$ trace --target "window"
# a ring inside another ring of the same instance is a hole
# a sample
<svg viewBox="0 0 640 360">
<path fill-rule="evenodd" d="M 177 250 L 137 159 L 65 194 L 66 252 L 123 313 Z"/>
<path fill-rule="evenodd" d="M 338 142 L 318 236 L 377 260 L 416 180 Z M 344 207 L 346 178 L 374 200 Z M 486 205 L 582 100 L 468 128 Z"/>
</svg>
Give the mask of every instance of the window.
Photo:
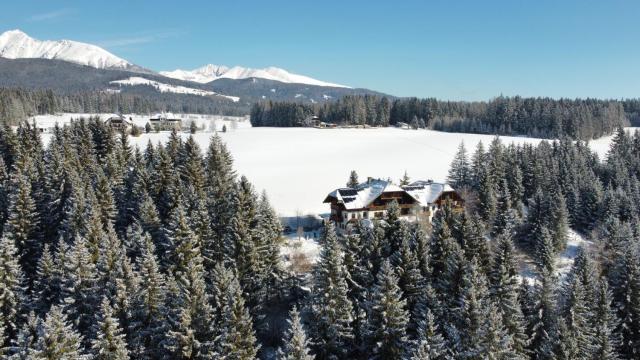
<svg viewBox="0 0 640 360">
<path fill-rule="evenodd" d="M 363 213 L 363 218 L 366 219 L 368 218 L 368 213 L 369 212 L 365 211 Z"/>
<path fill-rule="evenodd" d="M 351 219 L 355 219 L 356 217 L 355 213 L 351 215 Z"/>
<path fill-rule="evenodd" d="M 401 215 L 407 215 L 409 214 L 409 210 L 411 209 L 407 208 L 402 208 L 401 211 Z"/>
<path fill-rule="evenodd" d="M 382 218 L 383 216 L 383 212 L 375 212 L 374 217 L 377 218 Z"/>
</svg>

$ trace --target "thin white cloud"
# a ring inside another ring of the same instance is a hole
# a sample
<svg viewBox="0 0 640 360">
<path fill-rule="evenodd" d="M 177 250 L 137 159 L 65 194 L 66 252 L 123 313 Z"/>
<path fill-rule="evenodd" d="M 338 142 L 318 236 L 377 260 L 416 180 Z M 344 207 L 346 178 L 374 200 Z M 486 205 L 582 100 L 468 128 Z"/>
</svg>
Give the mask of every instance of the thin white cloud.
<svg viewBox="0 0 640 360">
<path fill-rule="evenodd" d="M 37 14 L 30 16 L 27 20 L 32 22 L 36 22 L 52 20 L 60 18 L 72 12 L 72 10 L 70 9 L 60 9 L 58 10 L 52 11 L 44 13 Z"/>
<path fill-rule="evenodd" d="M 115 38 L 96 41 L 96 45 L 106 48 L 123 48 L 131 46 L 155 42 L 168 38 L 172 38 L 180 36 L 184 32 L 180 30 L 167 30 L 169 31 L 155 32 L 147 32 L 119 38 Z"/>
</svg>

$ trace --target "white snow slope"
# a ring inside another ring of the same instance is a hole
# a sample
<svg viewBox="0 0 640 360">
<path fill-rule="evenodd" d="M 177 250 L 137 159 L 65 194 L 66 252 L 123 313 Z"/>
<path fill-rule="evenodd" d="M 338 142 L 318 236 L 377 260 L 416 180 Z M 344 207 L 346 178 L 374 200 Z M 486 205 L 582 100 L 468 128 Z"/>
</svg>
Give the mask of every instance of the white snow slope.
<svg viewBox="0 0 640 360">
<path fill-rule="evenodd" d="M 445 181 L 450 164 L 462 140 L 470 154 L 480 140 L 487 146 L 495 137 L 491 135 L 449 133 L 426 130 L 403 130 L 394 128 L 362 129 L 267 128 L 252 128 L 247 124 L 240 122 L 235 126 L 227 126 L 228 131 L 220 134 L 234 158 L 234 167 L 239 175 L 246 175 L 259 191 L 266 190 L 274 208 L 281 216 L 294 216 L 298 211 L 304 214 L 321 214 L 329 212 L 329 206 L 321 203 L 329 192 L 346 184 L 351 170 L 356 170 L 362 180 L 369 176 L 398 180 L 406 170 L 412 179 L 432 179 L 436 181 Z M 168 141 L 169 132 L 143 134 L 136 138 L 130 137 L 130 143 L 145 147 L 149 140 L 155 143 Z M 540 143 L 541 139 L 518 137 L 500 137 L 504 144 Z M 197 132 L 194 137 L 202 149 L 207 149 L 212 132 Z M 602 158 L 606 153 L 611 137 L 599 139 L 595 150 Z M 189 133 L 181 133 L 184 139 L 188 138 Z"/>
<path fill-rule="evenodd" d="M 346 86 L 322 81 L 305 76 L 291 73 L 283 69 L 275 67 L 269 67 L 262 69 L 255 69 L 236 66 L 231 68 L 224 66 L 209 64 L 200 68 L 189 71 L 180 69 L 172 71 L 162 71 L 159 73 L 165 76 L 182 80 L 197 81 L 195 82 L 206 83 L 222 78 L 235 79 L 259 78 L 277 81 L 287 83 L 296 83 L 321 86 L 338 87 L 348 87 Z"/>
<path fill-rule="evenodd" d="M 97 46 L 93 45 L 69 40 L 49 41 L 41 41 L 30 37 L 20 30 L 12 30 L 4 32 L 0 36 L 0 56 L 8 59 L 29 58 L 57 59 L 102 69 L 107 68 L 112 68 L 125 69 L 134 65 L 125 60 L 116 56 Z"/>
<path fill-rule="evenodd" d="M 129 77 L 128 79 L 112 81 L 109 83 L 119 85 L 127 85 L 131 86 L 140 85 L 148 85 L 153 87 L 160 92 L 168 92 L 184 94 L 190 94 L 202 96 L 222 96 L 235 102 L 239 101 L 239 97 L 229 96 L 220 94 L 210 91 L 179 86 L 161 83 L 159 82 L 140 77 Z"/>
</svg>

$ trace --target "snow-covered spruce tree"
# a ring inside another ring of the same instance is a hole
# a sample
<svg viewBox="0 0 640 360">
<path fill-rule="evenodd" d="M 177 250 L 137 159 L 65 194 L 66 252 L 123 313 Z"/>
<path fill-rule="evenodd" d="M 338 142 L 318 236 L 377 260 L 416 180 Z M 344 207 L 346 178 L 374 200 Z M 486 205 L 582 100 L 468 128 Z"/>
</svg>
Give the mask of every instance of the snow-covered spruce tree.
<svg viewBox="0 0 640 360">
<path fill-rule="evenodd" d="M 535 261 L 537 266 L 540 271 L 545 271 L 552 272 L 555 267 L 555 248 L 553 242 L 552 236 L 548 230 L 545 226 L 538 228 L 538 232 L 535 236 Z"/>
<path fill-rule="evenodd" d="M 494 177 L 485 170 L 480 175 L 478 193 L 478 207 L 479 213 L 484 221 L 491 223 L 493 220 L 496 213 L 497 205 L 496 185 L 494 182 Z"/>
<path fill-rule="evenodd" d="M 456 353 L 456 357 L 462 359 L 473 359 L 483 355 L 492 358 L 505 358 L 512 351 L 509 337 L 502 324 L 502 320 L 497 314 L 489 296 L 485 277 L 479 270 L 477 263 L 475 259 L 466 265 L 460 285 L 458 303 L 453 315 L 453 326 L 455 326 L 458 341 L 452 344 Z"/>
<path fill-rule="evenodd" d="M 2 336 L 3 341 L 0 345 L 0 350 L 8 345 L 8 341 L 14 338 L 19 329 L 21 312 L 26 304 L 26 300 L 24 292 L 24 279 L 21 267 L 18 261 L 18 253 L 13 239 L 5 234 L 0 240 L 0 325 L 3 329 Z"/>
<path fill-rule="evenodd" d="M 100 313 L 96 316 L 95 337 L 91 342 L 91 347 L 93 355 L 92 359 L 99 360 L 125 360 L 129 359 L 129 354 L 126 341 L 116 317 L 114 317 L 113 310 L 106 296 L 102 301 L 100 308 Z"/>
<path fill-rule="evenodd" d="M 356 188 L 359 184 L 358 175 L 356 171 L 354 170 L 352 170 L 350 174 L 349 179 L 346 185 L 349 188 Z"/>
<path fill-rule="evenodd" d="M 540 359 L 555 359 L 555 351 L 558 338 L 558 323 L 556 307 L 556 300 L 554 284 L 556 278 L 549 271 L 543 270 L 541 276 L 540 283 L 536 284 L 533 307 L 529 321 L 529 330 L 530 338 L 529 349 L 533 358 Z"/>
<path fill-rule="evenodd" d="M 16 337 L 11 343 L 9 347 L 5 349 L 5 354 L 2 354 L 2 350 L 0 350 L 0 355 L 5 355 L 12 360 L 29 360 L 35 347 L 36 342 L 38 339 L 38 332 L 41 319 L 34 314 L 32 311 L 27 317 Z"/>
<path fill-rule="evenodd" d="M 57 304 L 61 288 L 61 283 L 62 269 L 58 268 L 50 249 L 49 244 L 45 244 L 40 258 L 37 265 L 35 278 L 32 290 L 32 299 L 30 299 L 30 308 L 35 311 L 38 315 L 43 315 L 47 313 L 51 304 Z"/>
<path fill-rule="evenodd" d="M 483 143 L 480 141 L 477 145 L 471 159 L 471 185 L 474 189 L 478 189 L 480 184 L 481 178 L 486 170 L 485 171 L 487 156 L 485 152 Z"/>
<path fill-rule="evenodd" d="M 556 251 L 562 251 L 566 248 L 567 238 L 567 233 L 569 229 L 569 217 L 564 196 L 560 192 L 556 192 L 551 196 L 554 200 L 550 202 L 549 216 L 550 220 L 550 231 L 553 237 L 554 245 Z"/>
<path fill-rule="evenodd" d="M 494 237 L 506 231 L 510 231 L 516 224 L 516 211 L 512 207 L 511 197 L 506 180 L 503 180 L 502 185 L 498 194 L 496 214 L 491 231 L 491 233 Z"/>
<path fill-rule="evenodd" d="M 91 357 L 84 353 L 82 345 L 84 341 L 82 337 L 69 322 L 66 315 L 59 306 L 52 306 L 45 319 L 38 328 L 38 339 L 31 354 L 29 355 L 31 359 L 42 359 L 73 360 L 90 359 Z"/>
<path fill-rule="evenodd" d="M 564 349 L 567 358 L 577 358 L 581 359 L 593 356 L 594 334 L 591 326 L 592 320 L 592 314 L 586 302 L 585 293 L 580 279 L 574 278 L 566 298 L 565 310 L 563 315 L 565 319 L 564 324 L 566 328 L 562 340 L 567 342 L 566 347 Z"/>
<path fill-rule="evenodd" d="M 17 248 L 17 256 L 28 280 L 32 283 L 32 277 L 35 272 L 36 262 L 41 250 L 39 232 L 39 218 L 36 207 L 36 203 L 32 196 L 32 188 L 29 178 L 18 169 L 13 174 L 9 183 L 9 201 L 8 216 L 4 228 L 3 236 L 11 239 Z"/>
<path fill-rule="evenodd" d="M 168 219 L 168 224 L 165 231 L 162 247 L 163 252 L 160 259 L 164 269 L 175 275 L 178 280 L 181 275 L 186 273 L 192 262 L 195 257 L 200 256 L 200 250 L 198 246 L 199 241 L 189 225 L 188 219 L 184 207 L 179 201 Z"/>
<path fill-rule="evenodd" d="M 167 150 L 160 145 L 157 151 L 158 161 L 152 173 L 152 182 L 153 186 L 152 193 L 161 222 L 167 224 L 170 216 L 176 206 L 180 198 L 179 178 L 177 170 L 173 161 Z"/>
<path fill-rule="evenodd" d="M 104 173 L 103 171 L 98 171 L 96 176 L 94 193 L 96 198 L 96 204 L 99 216 L 102 224 L 106 228 L 107 224 L 113 223 L 116 219 L 117 211 L 113 192 L 110 181 Z"/>
<path fill-rule="evenodd" d="M 314 356 L 310 354 L 309 345 L 310 345 L 301 321 L 299 312 L 295 306 L 290 310 L 288 322 L 289 326 L 284 336 L 284 345 L 278 349 L 277 358 L 279 360 L 313 360 Z"/>
<path fill-rule="evenodd" d="M 139 359 L 152 359 L 159 358 L 162 353 L 158 345 L 163 341 L 165 333 L 165 323 L 166 309 L 164 308 L 166 292 L 164 275 L 160 271 L 155 252 L 155 247 L 151 239 L 147 237 L 140 256 L 137 262 L 137 267 L 141 281 L 138 290 L 133 296 L 131 329 L 132 339 L 130 345 L 131 355 Z"/>
<path fill-rule="evenodd" d="M 317 356 L 321 359 L 335 359 L 344 358 L 349 353 L 349 345 L 353 337 L 353 330 L 351 324 L 354 318 L 352 301 L 348 298 L 347 272 L 344 266 L 342 256 L 342 250 L 337 237 L 334 226 L 331 222 L 326 222 L 321 241 L 323 245 L 319 260 L 314 271 L 312 297 L 310 301 L 310 310 L 313 316 L 312 327 L 312 332 Z"/>
<path fill-rule="evenodd" d="M 211 223 L 211 228 L 213 232 L 213 237 L 210 241 L 203 243 L 203 255 L 206 260 L 205 267 L 209 272 L 218 261 L 223 261 L 225 256 L 225 252 L 232 249 L 225 249 L 224 242 L 231 225 L 231 220 L 234 214 L 234 204 L 233 200 L 235 181 L 235 173 L 233 169 L 233 161 L 231 156 L 226 147 L 218 135 L 214 135 L 210 141 L 205 160 L 206 168 L 206 183 L 208 207 Z"/>
<path fill-rule="evenodd" d="M 517 356 L 522 357 L 526 355 L 526 348 L 528 344 L 528 339 L 525 331 L 526 325 L 520 304 L 519 298 L 519 273 L 514 253 L 513 240 L 508 232 L 497 236 L 495 248 L 493 265 L 490 275 L 490 294 L 495 303 L 505 328 L 511 337 L 513 350 Z"/>
<path fill-rule="evenodd" d="M 65 268 L 63 276 L 61 294 L 66 311 L 75 328 L 84 336 L 91 334 L 91 326 L 94 320 L 94 315 L 98 312 L 99 306 L 99 289 L 97 281 L 97 273 L 96 268 L 91 259 L 87 246 L 86 240 L 80 236 L 76 236 L 67 259 L 64 264 Z"/>
<path fill-rule="evenodd" d="M 609 289 L 606 279 L 603 278 L 599 283 L 597 298 L 597 305 L 593 319 L 594 329 L 594 341 L 593 358 L 607 360 L 615 360 L 619 359 L 618 349 L 620 345 L 620 339 L 619 334 L 615 332 L 615 328 L 619 325 L 619 321 L 612 306 L 612 295 Z"/>
<path fill-rule="evenodd" d="M 263 269 L 266 301 L 276 301 L 282 297 L 283 293 L 283 285 L 286 275 L 282 265 L 280 254 L 280 246 L 281 242 L 282 226 L 278 217 L 271 205 L 267 196 L 266 192 L 263 192 L 258 203 L 257 214 L 258 221 L 257 225 L 260 234 L 259 239 L 259 251 Z"/>
<path fill-rule="evenodd" d="M 421 290 L 425 284 L 425 279 L 423 278 L 419 268 L 419 263 L 415 254 L 409 243 L 409 238 L 405 237 L 402 242 L 400 248 L 392 255 L 391 260 L 396 271 L 399 286 L 406 301 L 406 308 L 410 313 L 414 312 Z"/>
<path fill-rule="evenodd" d="M 618 280 L 622 280 L 617 293 L 616 305 L 620 319 L 619 332 L 622 334 L 621 355 L 626 356 L 631 358 L 636 357 L 640 354 L 640 266 L 638 255 L 632 251 L 628 251 L 622 259 L 617 261 L 622 261 L 623 275 Z"/>
<path fill-rule="evenodd" d="M 410 360 L 429 360 L 446 359 L 448 351 L 446 343 L 443 337 L 440 333 L 434 317 L 430 310 L 427 310 L 425 319 L 420 321 L 418 325 L 417 335 L 417 339 L 413 342 Z"/>
<path fill-rule="evenodd" d="M 183 160 L 179 168 L 180 176 L 182 180 L 183 186 L 188 187 L 186 188 L 192 187 L 194 193 L 202 197 L 204 192 L 205 183 L 204 162 L 202 155 L 202 152 L 196 141 L 194 140 L 193 136 L 189 136 L 183 147 L 181 156 Z"/>
<path fill-rule="evenodd" d="M 407 171 L 405 169 L 405 171 L 402 178 L 400 179 L 399 184 L 401 186 L 408 186 L 411 181 L 410 177 L 409 176 Z"/>
<path fill-rule="evenodd" d="M 477 260 L 483 272 L 489 272 L 491 265 L 491 256 L 489 248 L 489 243 L 486 236 L 483 221 L 475 214 L 470 214 L 466 212 L 462 214 L 457 233 L 459 234 L 460 239 L 459 241 L 462 245 L 462 250 L 464 251 L 465 257 L 469 261 L 474 258 Z"/>
<path fill-rule="evenodd" d="M 206 291 L 203 262 L 195 235 L 188 228 L 181 206 L 179 205 L 174 213 L 176 218 L 171 221 L 173 229 L 167 237 L 173 241 L 173 250 L 169 257 L 170 261 L 168 267 L 176 282 L 178 290 L 177 299 L 173 299 L 171 307 L 167 307 L 169 311 L 168 321 L 170 328 L 165 346 L 175 358 L 206 358 L 213 355 L 214 332 L 212 327 L 213 310 L 209 302 L 209 295 Z"/>
<path fill-rule="evenodd" d="M 220 335 L 216 340 L 216 349 L 218 354 L 226 356 L 230 359 L 246 360 L 250 360 L 255 358 L 260 346 L 257 342 L 253 326 L 253 322 L 245 303 L 240 285 L 236 278 L 232 277 L 224 297 L 225 301 L 221 310 L 220 329 Z"/>
<path fill-rule="evenodd" d="M 466 149 L 463 142 L 461 142 L 455 155 L 450 166 L 447 179 L 447 183 L 448 181 L 454 189 L 461 189 L 471 185 L 471 175 L 472 173 Z"/>
<path fill-rule="evenodd" d="M 383 264 L 378 274 L 376 282 L 372 291 L 372 297 L 369 304 L 370 312 L 368 315 L 369 321 L 369 340 L 370 344 L 369 348 L 374 359 L 387 359 L 402 358 L 408 351 L 409 345 L 406 333 L 408 322 L 409 314 L 406 308 L 406 301 L 402 299 L 402 292 L 398 284 L 398 279 L 391 264 L 387 260 Z"/>
</svg>

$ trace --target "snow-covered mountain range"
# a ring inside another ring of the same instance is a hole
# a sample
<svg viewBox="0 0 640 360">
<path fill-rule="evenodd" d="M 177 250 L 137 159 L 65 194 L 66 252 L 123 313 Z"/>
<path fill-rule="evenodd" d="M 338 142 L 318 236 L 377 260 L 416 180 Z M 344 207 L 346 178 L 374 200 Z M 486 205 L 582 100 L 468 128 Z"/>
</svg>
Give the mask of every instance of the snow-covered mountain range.
<svg viewBox="0 0 640 360">
<path fill-rule="evenodd" d="M 40 41 L 29 36 L 25 33 L 19 30 L 11 30 L 5 32 L 0 35 L 0 57 L 11 59 L 28 58 L 36 58 L 62 60 L 101 69 L 130 69 L 136 66 L 123 59 L 118 57 L 99 47 L 94 45 L 69 40 L 49 41 Z"/>
<path fill-rule="evenodd" d="M 201 83 L 207 83 L 215 80 L 224 78 L 229 79 L 237 79 L 258 78 L 277 81 L 285 83 L 296 83 L 320 86 L 335 87 L 343 87 L 347 88 L 347 86 L 322 81 L 305 76 L 291 73 L 283 69 L 275 67 L 269 67 L 262 69 L 247 68 L 239 66 L 230 67 L 218 65 L 209 64 L 204 66 L 190 71 L 180 69 L 172 71 L 161 71 L 160 74 L 169 77 L 182 80 L 194 81 Z"/>
<path fill-rule="evenodd" d="M 35 58 L 61 60 L 101 69 L 120 69 L 136 71 L 140 71 L 144 69 L 121 58 L 95 45 L 70 40 L 42 41 L 31 37 L 20 30 L 10 30 L 0 34 L 0 57 L 10 59 Z M 158 74 L 176 79 L 201 83 L 207 83 L 219 79 L 241 79 L 256 78 L 277 81 L 292 84 L 303 84 L 327 87 L 336 87 L 349 88 L 342 85 L 322 81 L 305 76 L 291 73 L 281 68 L 271 67 L 260 69 L 245 68 L 240 66 L 229 67 L 210 64 L 194 70 L 185 70 L 163 71 Z"/>
</svg>

